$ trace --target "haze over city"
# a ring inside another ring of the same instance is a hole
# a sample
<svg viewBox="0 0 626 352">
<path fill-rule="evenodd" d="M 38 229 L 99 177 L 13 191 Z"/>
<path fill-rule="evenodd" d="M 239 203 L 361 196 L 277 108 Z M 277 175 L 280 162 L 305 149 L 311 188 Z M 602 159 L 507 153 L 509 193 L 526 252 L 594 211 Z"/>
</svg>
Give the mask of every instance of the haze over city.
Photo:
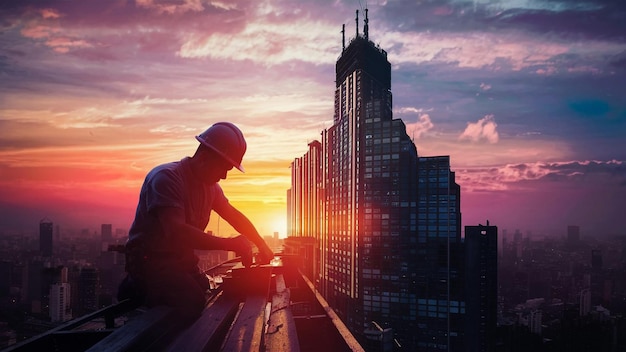
<svg viewBox="0 0 626 352">
<path fill-rule="evenodd" d="M 35 230 L 44 216 L 63 226 L 96 227 L 103 222 L 128 229 L 133 217 L 141 182 L 151 167 L 192 154 L 198 144 L 193 137 L 217 121 L 231 121 L 243 129 L 249 148 L 244 160 L 245 174 L 232 171 L 222 185 L 231 202 L 248 214 L 264 236 L 276 231 L 285 236 L 285 197 L 290 184 L 289 162 L 305 153 L 309 141 L 319 138 L 319 132 L 333 123 L 334 64 L 342 49 L 340 22 L 346 24 L 346 38 L 355 36 L 354 9 L 366 5 L 357 1 L 139 1 L 10 1 L 0 4 L 0 213 L 0 230 Z M 626 233 L 626 92 L 622 85 L 626 78 L 626 3 L 609 1 L 444 1 L 435 2 L 395 1 L 369 1 L 370 39 L 386 50 L 391 63 L 394 118 L 402 118 L 421 156 L 450 155 L 457 182 L 461 185 L 463 225 L 474 225 L 487 220 L 501 228 L 550 231 L 564 236 L 567 224 L 580 225 L 584 234 Z M 230 232 L 218 229 L 214 218 L 210 228 L 224 235 Z"/>
</svg>

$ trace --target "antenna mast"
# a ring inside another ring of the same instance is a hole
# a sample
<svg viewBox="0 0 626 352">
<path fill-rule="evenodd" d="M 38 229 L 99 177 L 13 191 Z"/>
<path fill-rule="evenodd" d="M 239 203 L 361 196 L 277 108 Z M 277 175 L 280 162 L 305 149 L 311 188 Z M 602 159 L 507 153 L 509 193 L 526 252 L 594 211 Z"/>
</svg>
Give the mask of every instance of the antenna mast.
<svg viewBox="0 0 626 352">
<path fill-rule="evenodd" d="M 342 27 L 342 51 L 345 51 L 345 24 L 343 24 Z"/>
<path fill-rule="evenodd" d="M 369 27 L 368 22 L 369 22 L 368 17 L 368 10 L 369 9 L 365 8 L 365 12 L 364 29 L 364 35 L 366 40 L 368 40 L 369 35 L 368 34 Z"/>
<path fill-rule="evenodd" d="M 360 36 L 359 35 L 359 30 L 358 17 L 359 11 L 357 8 L 356 12 L 356 16 L 355 20 L 356 24 L 356 37 Z"/>
</svg>

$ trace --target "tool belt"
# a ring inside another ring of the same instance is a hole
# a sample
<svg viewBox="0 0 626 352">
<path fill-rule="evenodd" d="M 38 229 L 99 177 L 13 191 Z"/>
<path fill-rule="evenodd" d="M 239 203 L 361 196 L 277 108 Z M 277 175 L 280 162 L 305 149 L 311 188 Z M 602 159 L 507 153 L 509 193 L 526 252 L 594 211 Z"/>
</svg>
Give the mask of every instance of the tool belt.
<svg viewBox="0 0 626 352">
<path fill-rule="evenodd" d="M 204 274 L 200 272 L 197 265 L 198 259 L 192 250 L 170 251 L 166 252 L 149 250 L 146 246 L 133 244 L 126 247 L 126 270 L 128 274 L 121 284 L 118 290 L 118 299 L 130 299 L 140 303 L 150 305 L 163 303 L 162 299 L 154 288 L 155 283 L 158 287 L 163 287 L 163 281 L 168 282 L 168 277 L 179 277 L 187 275 L 193 279 L 199 286 L 193 285 L 189 289 L 199 289 L 205 292 L 209 287 L 209 283 L 207 278 Z"/>
</svg>

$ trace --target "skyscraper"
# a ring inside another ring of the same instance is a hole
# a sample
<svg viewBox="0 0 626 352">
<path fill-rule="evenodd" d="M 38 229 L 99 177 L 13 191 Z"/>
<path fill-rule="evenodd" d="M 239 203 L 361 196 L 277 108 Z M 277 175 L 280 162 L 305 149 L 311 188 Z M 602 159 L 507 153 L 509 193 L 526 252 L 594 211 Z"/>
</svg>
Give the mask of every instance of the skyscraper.
<svg viewBox="0 0 626 352">
<path fill-rule="evenodd" d="M 345 26 L 343 51 L 336 64 L 335 108 L 333 126 L 321 132 L 321 142 L 310 143 L 306 154 L 292 163 L 292 186 L 288 193 L 288 223 L 291 236 L 312 237 L 317 243 L 316 264 L 313 280 L 324 297 L 356 336 L 364 342 L 366 330 L 374 323 L 383 330 L 392 329 L 398 343 L 408 350 L 453 350 L 462 338 L 462 318 L 464 303 L 460 297 L 459 255 L 460 235 L 460 190 L 451 171 L 448 156 L 418 157 L 416 147 L 407 134 L 403 121 L 392 117 L 391 68 L 385 51 L 369 40 L 369 26 L 366 8 L 364 33 L 358 32 L 358 10 L 356 36 L 345 47 Z"/>
<path fill-rule="evenodd" d="M 70 284 L 66 282 L 61 282 L 52 284 L 50 288 L 49 298 L 49 311 L 50 317 L 52 322 L 62 322 L 71 319 L 70 300 Z"/>
<path fill-rule="evenodd" d="M 80 273 L 78 279 L 76 303 L 76 309 L 72 309 L 79 315 L 90 313 L 98 309 L 99 281 L 99 273 L 97 269 L 92 267 L 84 267 L 80 269 Z"/>
<path fill-rule="evenodd" d="M 462 271 L 463 261 L 463 250 L 461 239 L 460 187 L 455 181 L 455 173 L 450 171 L 450 156 L 419 157 L 417 182 L 418 186 L 417 231 L 418 243 L 412 246 L 411 254 L 416 251 L 418 256 L 412 260 L 411 270 L 417 283 L 414 288 L 418 302 L 418 312 L 417 327 L 412 326 L 407 333 L 412 335 L 420 351 L 459 351 L 464 345 L 464 325 L 465 303 L 463 295 L 464 276 Z"/>
<path fill-rule="evenodd" d="M 40 240 L 39 244 L 40 254 L 45 257 L 51 257 L 53 248 L 53 223 L 49 219 L 45 218 L 40 221 L 39 226 L 39 240 Z"/>
<path fill-rule="evenodd" d="M 497 316 L 497 249 L 498 235 L 496 226 L 490 226 L 488 221 L 487 225 L 465 226 L 465 286 L 466 308 L 466 340 L 467 351 L 493 351 L 495 347 Z"/>
</svg>

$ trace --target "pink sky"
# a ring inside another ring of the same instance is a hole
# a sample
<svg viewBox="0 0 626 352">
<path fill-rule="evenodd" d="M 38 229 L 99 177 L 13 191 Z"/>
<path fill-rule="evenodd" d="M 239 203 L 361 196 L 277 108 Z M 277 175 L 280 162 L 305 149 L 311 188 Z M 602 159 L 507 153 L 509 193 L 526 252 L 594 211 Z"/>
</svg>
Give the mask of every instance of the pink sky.
<svg viewBox="0 0 626 352">
<path fill-rule="evenodd" d="M 40 218 L 47 217 L 63 227 L 98 227 L 102 223 L 112 223 L 115 228 L 129 228 L 143 177 L 154 166 L 192 154 L 197 144 L 193 136 L 219 120 L 233 121 L 242 129 L 250 145 L 244 163 L 246 174 L 231 173 L 223 186 L 232 203 L 250 216 L 263 235 L 285 234 L 285 194 L 290 185 L 290 161 L 306 152 L 307 144 L 332 123 L 335 61 L 341 52 L 341 25 L 345 22 L 348 40 L 354 36 L 354 11 L 358 3 L 350 1 L 110 1 L 47 1 L 8 2 L 0 7 L 0 229 L 35 231 Z M 370 2 L 370 38 L 390 54 L 395 118 L 403 118 L 421 156 L 450 155 L 462 192 L 463 225 L 472 225 L 489 220 L 498 227 L 564 235 L 567 224 L 581 224 L 583 234 L 626 233 L 626 138 L 626 92 L 622 86 L 626 76 L 623 7 L 593 2 L 498 2 L 476 1 L 472 5 L 452 0 L 434 6 L 412 2 Z M 597 22 L 577 23 L 578 18 L 597 18 Z M 220 224 L 220 234 L 229 235 L 231 230 Z M 208 228 L 217 231 L 217 222 Z"/>
</svg>

